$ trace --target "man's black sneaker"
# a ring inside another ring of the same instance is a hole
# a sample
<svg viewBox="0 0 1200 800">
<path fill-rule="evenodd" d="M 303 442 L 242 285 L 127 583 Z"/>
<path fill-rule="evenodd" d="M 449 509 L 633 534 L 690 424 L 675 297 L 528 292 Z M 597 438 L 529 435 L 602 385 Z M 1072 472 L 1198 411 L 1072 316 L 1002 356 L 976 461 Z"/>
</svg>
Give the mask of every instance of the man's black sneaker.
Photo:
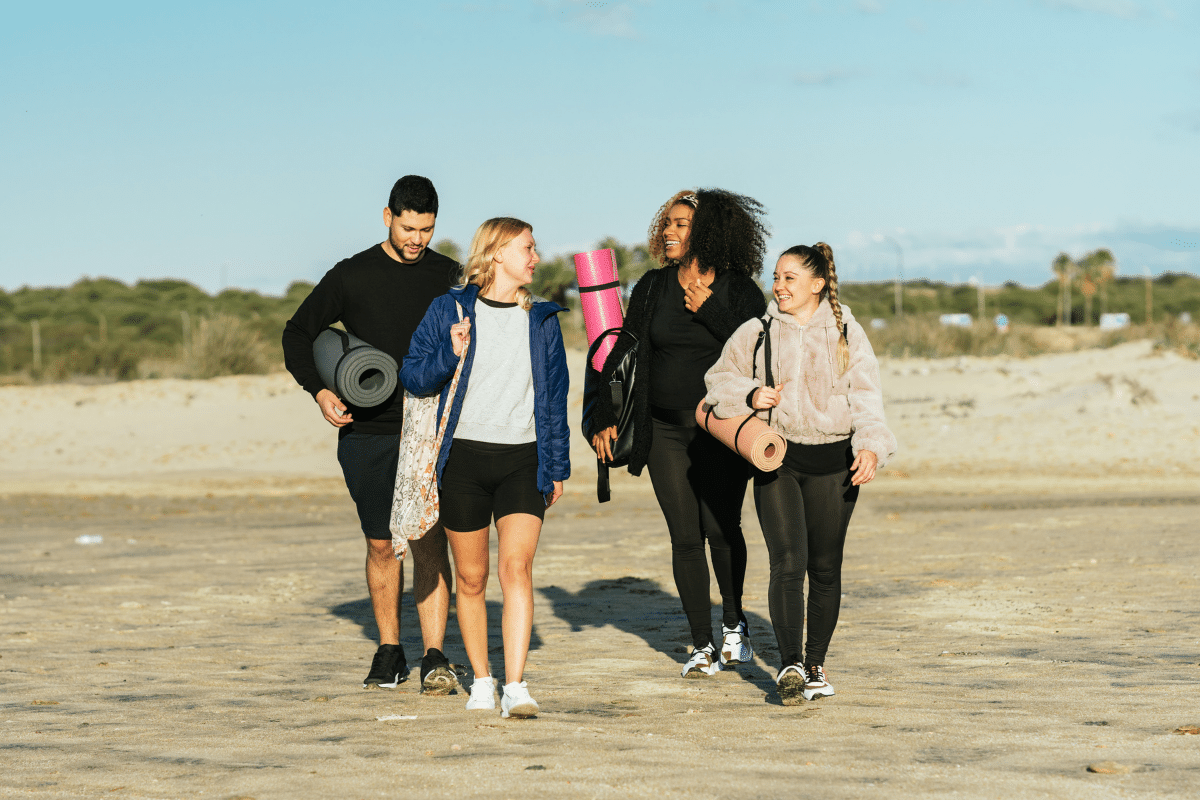
<svg viewBox="0 0 1200 800">
<path fill-rule="evenodd" d="M 459 685 L 455 670 L 442 652 L 436 648 L 432 648 L 422 657 L 420 673 L 423 693 L 433 695 L 447 695 L 453 692 Z"/>
<path fill-rule="evenodd" d="M 395 688 L 398 684 L 407 680 L 409 670 L 402 647 L 398 645 L 384 644 L 379 647 L 374 657 L 370 671 L 363 684 L 363 689 L 388 688 Z"/>
</svg>

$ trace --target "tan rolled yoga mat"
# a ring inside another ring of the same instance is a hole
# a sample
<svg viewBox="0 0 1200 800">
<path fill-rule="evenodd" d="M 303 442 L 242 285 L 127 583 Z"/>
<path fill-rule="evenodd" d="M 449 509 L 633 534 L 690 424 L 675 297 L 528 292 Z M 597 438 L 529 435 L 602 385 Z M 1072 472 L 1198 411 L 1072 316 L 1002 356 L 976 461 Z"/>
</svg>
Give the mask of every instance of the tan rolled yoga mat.
<svg viewBox="0 0 1200 800">
<path fill-rule="evenodd" d="M 736 452 L 760 470 L 768 472 L 776 470 L 783 462 L 786 449 L 786 440 L 763 420 L 753 414 L 726 419 L 719 418 L 713 412 L 713 408 L 702 400 L 696 410 L 696 421 L 715 438 Z"/>
</svg>

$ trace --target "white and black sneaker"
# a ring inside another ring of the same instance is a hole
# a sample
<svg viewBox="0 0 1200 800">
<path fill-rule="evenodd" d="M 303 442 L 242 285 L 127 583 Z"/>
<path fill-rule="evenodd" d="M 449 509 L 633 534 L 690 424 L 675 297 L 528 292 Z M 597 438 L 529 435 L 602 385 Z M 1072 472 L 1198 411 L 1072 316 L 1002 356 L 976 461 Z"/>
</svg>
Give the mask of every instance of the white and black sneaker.
<svg viewBox="0 0 1200 800">
<path fill-rule="evenodd" d="M 734 629 L 722 625 L 723 641 L 720 656 L 721 665 L 733 665 L 752 662 L 754 651 L 749 638 L 746 622 L 741 620 Z"/>
<path fill-rule="evenodd" d="M 783 667 L 779 672 L 776 679 L 777 689 L 783 706 L 792 706 L 801 704 L 806 680 L 805 672 L 800 664 L 791 664 Z"/>
<path fill-rule="evenodd" d="M 696 678 L 713 675 L 723 669 L 717 657 L 715 647 L 711 643 L 702 648 L 694 649 L 689 659 L 683 668 L 681 673 L 683 678 Z"/>
<path fill-rule="evenodd" d="M 363 689 L 394 688 L 407 679 L 409 671 L 401 645 L 384 644 L 379 647 L 374 657 L 370 671 L 363 683 Z"/>
<path fill-rule="evenodd" d="M 459 686 L 457 671 L 440 650 L 432 647 L 421 660 L 421 693 L 432 695 L 447 695 L 453 693 Z"/>
<path fill-rule="evenodd" d="M 833 696 L 835 692 L 833 687 L 826 679 L 822 665 L 808 665 L 806 669 L 806 674 L 803 692 L 804 699 L 810 701 L 824 697 Z"/>
</svg>

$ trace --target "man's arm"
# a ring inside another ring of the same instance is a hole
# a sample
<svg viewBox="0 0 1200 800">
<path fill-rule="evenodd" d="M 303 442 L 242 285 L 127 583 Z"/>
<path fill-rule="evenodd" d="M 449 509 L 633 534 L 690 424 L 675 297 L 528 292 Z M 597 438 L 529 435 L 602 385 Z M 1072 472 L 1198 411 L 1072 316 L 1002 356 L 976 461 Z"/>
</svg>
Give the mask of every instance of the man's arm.
<svg viewBox="0 0 1200 800">
<path fill-rule="evenodd" d="M 353 420 L 336 394 L 324 385 L 317 369 L 313 352 L 313 342 L 327 327 L 341 318 L 342 310 L 341 282 L 334 268 L 326 274 L 299 307 L 294 315 L 285 325 L 282 340 L 286 368 L 303 388 L 313 396 L 327 421 L 336 427 L 342 427 Z"/>
</svg>

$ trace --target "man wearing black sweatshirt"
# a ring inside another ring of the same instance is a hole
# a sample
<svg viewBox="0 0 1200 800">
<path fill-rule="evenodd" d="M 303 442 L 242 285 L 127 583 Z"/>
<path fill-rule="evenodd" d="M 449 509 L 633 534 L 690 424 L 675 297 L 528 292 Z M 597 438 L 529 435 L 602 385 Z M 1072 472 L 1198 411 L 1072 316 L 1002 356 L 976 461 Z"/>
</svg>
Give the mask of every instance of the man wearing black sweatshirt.
<svg viewBox="0 0 1200 800">
<path fill-rule="evenodd" d="M 412 335 L 432 301 L 457 282 L 458 263 L 427 248 L 433 234 L 438 206 L 437 192 L 427 178 L 409 175 L 396 182 L 382 217 L 389 234 L 387 240 L 336 264 L 320 281 L 286 325 L 282 336 L 286 367 L 302 387 L 312 395 L 326 421 L 339 429 L 338 458 L 367 540 L 366 578 L 381 642 L 363 688 L 392 688 L 407 679 L 408 667 L 400 641 L 399 609 L 404 579 L 402 563 L 393 556 L 389 526 L 403 416 L 403 389 L 399 384 L 393 396 L 376 408 L 348 406 L 320 380 L 313 353 L 313 340 L 332 323 L 340 320 L 348 331 L 402 363 Z M 414 591 L 425 651 L 421 666 L 422 692 L 446 695 L 458 685 L 454 671 L 442 651 L 448 611 L 450 572 L 445 533 L 439 524 L 423 538 L 410 543 L 414 558 Z"/>
</svg>

